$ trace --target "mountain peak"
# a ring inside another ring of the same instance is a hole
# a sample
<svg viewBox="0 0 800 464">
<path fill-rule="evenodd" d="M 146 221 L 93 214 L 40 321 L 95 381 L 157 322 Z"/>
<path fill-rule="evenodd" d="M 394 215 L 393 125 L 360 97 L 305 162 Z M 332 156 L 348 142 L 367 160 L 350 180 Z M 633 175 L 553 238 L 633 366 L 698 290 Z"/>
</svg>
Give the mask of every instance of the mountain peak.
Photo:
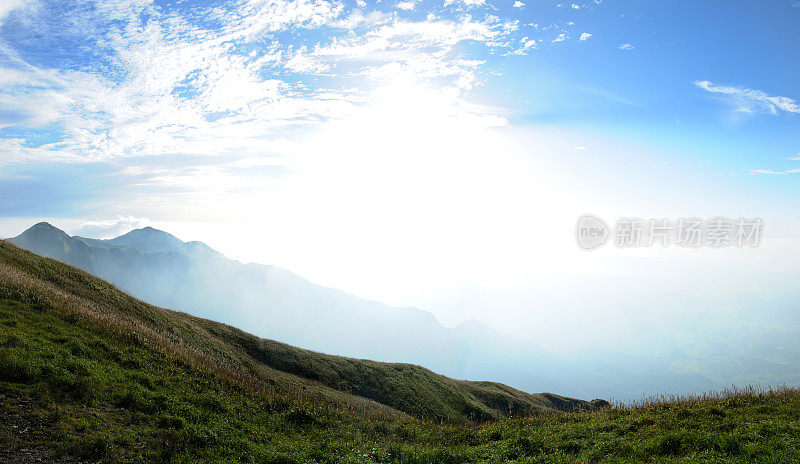
<svg viewBox="0 0 800 464">
<path fill-rule="evenodd" d="M 174 252 L 186 254 L 186 244 L 176 237 L 164 231 L 148 226 L 146 227 L 132 230 L 125 234 L 109 240 L 110 243 L 117 245 L 126 245 L 136 248 L 145 253 Z"/>
<path fill-rule="evenodd" d="M 36 228 L 44 229 L 48 229 L 56 231 L 61 231 L 61 229 L 59 229 L 48 222 L 44 221 L 37 223 L 30 227 L 28 230 Z"/>
<path fill-rule="evenodd" d="M 136 232 L 158 233 L 169 235 L 172 235 L 168 233 L 159 229 L 157 229 L 151 226 L 146 226 L 141 228 L 131 230 L 128 234 Z"/>
<path fill-rule="evenodd" d="M 67 262 L 69 254 L 74 251 L 75 246 L 80 247 L 80 243 L 72 239 L 67 233 L 45 221 L 35 224 L 16 237 L 9 239 L 10 242 L 20 247 L 57 259 Z M 74 260 L 70 260 L 70 264 L 83 267 L 89 269 L 88 263 L 81 257 Z"/>
<path fill-rule="evenodd" d="M 125 237 L 150 237 L 148 238 L 160 237 L 165 239 L 169 239 L 178 241 L 184 243 L 178 238 L 169 233 L 159 229 L 154 228 L 150 226 L 148 226 L 141 228 L 132 230 L 111 240 L 116 240 Z"/>
<path fill-rule="evenodd" d="M 43 234 L 53 235 L 57 235 L 61 237 L 70 237 L 64 231 L 45 221 L 43 221 L 33 225 L 22 233 L 17 238 L 36 235 L 39 236 Z"/>
</svg>

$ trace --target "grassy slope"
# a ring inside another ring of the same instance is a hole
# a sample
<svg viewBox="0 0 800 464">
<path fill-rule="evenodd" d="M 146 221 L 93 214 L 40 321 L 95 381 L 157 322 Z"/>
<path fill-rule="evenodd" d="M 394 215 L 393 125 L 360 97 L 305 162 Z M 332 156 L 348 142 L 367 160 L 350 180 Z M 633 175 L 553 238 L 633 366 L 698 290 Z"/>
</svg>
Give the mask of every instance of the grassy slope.
<svg viewBox="0 0 800 464">
<path fill-rule="evenodd" d="M 38 458 L 119 461 L 365 462 L 645 462 L 800 462 L 800 395 L 793 390 L 766 395 L 748 394 L 675 403 L 655 403 L 636 408 L 544 414 L 535 417 L 478 424 L 437 424 L 412 418 L 392 408 L 320 385 L 301 376 L 308 376 L 346 391 L 377 391 L 401 399 L 418 394 L 437 407 L 454 410 L 464 405 L 458 401 L 435 403 L 460 391 L 466 397 L 485 388 L 495 396 L 502 385 L 456 382 L 412 366 L 389 365 L 325 356 L 254 338 L 229 327 L 148 306 L 119 293 L 113 287 L 72 268 L 25 253 L 3 242 L 0 246 L 0 461 L 24 462 Z M 415 387 L 404 385 L 405 377 L 390 371 L 404 368 Z"/>
<path fill-rule="evenodd" d="M 34 291 L 27 297 L 32 301 L 49 297 L 63 311 L 81 314 L 90 319 L 103 318 L 105 322 L 120 331 L 135 332 L 165 349 L 224 375 L 246 383 L 257 389 L 270 389 L 285 394 L 305 389 L 305 396 L 311 394 L 319 397 L 325 402 L 337 401 L 365 403 L 363 397 L 405 413 L 435 420 L 455 421 L 473 419 L 484 420 L 510 414 L 517 415 L 541 412 L 549 408 L 572 408 L 584 405 L 581 401 L 549 395 L 531 395 L 497 383 L 456 381 L 414 365 L 382 363 L 321 354 L 258 338 L 226 325 L 147 305 L 119 291 L 115 287 L 76 268 L 29 253 L 6 242 L 0 245 L 0 263 L 7 266 L 0 272 L 28 280 L 15 287 Z M 350 394 L 363 398 L 351 399 Z"/>
</svg>

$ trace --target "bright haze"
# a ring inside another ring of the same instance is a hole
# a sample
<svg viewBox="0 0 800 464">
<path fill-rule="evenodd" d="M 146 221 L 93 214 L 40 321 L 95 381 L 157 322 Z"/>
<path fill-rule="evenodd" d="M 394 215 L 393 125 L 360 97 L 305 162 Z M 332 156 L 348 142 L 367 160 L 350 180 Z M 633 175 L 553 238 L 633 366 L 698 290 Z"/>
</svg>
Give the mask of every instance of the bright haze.
<svg viewBox="0 0 800 464">
<path fill-rule="evenodd" d="M 277 265 L 318 284 L 397 307 L 413 306 L 432 313 L 449 328 L 473 319 L 555 354 L 631 367 L 657 360 L 665 380 L 641 388 L 643 395 L 683 388 L 669 383 L 671 372 L 711 379 L 700 386 L 795 383 L 800 356 L 797 273 L 800 269 L 800 78 L 800 5 L 797 1 L 747 2 L 677 1 L 665 2 L 461 0 L 409 1 L 246 0 L 234 1 L 82 1 L 2 0 L 0 16 L 0 235 L 11 238 L 43 219 L 73 235 L 106 239 L 149 225 L 187 241 L 200 240 L 234 260 Z M 587 212 L 613 223 L 619 218 L 761 218 L 765 226 L 761 244 L 755 248 L 604 247 L 587 253 L 576 245 L 575 220 Z M 640 391 L 597 387 L 598 393 Z"/>
</svg>

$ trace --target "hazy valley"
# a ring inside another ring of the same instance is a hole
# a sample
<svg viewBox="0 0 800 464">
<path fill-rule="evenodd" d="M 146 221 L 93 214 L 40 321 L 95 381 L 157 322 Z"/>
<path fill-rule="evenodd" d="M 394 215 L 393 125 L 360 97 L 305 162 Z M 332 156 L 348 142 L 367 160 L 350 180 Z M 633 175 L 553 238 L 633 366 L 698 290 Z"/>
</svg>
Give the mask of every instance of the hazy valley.
<svg viewBox="0 0 800 464">
<path fill-rule="evenodd" d="M 800 338 L 790 325 L 781 331 L 754 326 L 748 331 L 732 334 L 721 326 L 718 335 L 701 326 L 693 327 L 699 319 L 683 328 L 684 340 L 651 338 L 651 343 L 632 347 L 631 351 L 591 350 L 566 355 L 546 352 L 531 341 L 509 337 L 474 320 L 453 328 L 443 327 L 431 313 L 414 308 L 394 308 L 309 282 L 285 269 L 257 264 L 243 264 L 229 259 L 200 242 L 183 242 L 170 234 L 151 228 L 137 229 L 108 241 L 71 236 L 47 223 L 39 223 L 9 241 L 16 245 L 79 267 L 149 303 L 230 324 L 251 333 L 319 352 L 385 361 L 414 363 L 455 378 L 497 380 L 527 391 L 552 391 L 581 398 L 634 399 L 661 393 L 687 393 L 714 390 L 736 385 L 781 385 L 800 377 L 793 367 L 800 359 Z M 706 330 L 703 336 L 696 336 L 692 330 Z"/>
</svg>

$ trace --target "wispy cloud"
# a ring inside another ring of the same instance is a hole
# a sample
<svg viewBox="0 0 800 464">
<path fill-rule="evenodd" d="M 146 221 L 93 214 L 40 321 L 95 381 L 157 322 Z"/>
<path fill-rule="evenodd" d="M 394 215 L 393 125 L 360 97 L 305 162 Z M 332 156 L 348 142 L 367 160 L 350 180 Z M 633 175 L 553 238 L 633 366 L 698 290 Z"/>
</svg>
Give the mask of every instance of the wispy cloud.
<svg viewBox="0 0 800 464">
<path fill-rule="evenodd" d="M 477 7 L 485 5 L 485 0 L 445 0 L 445 6 L 453 4 L 459 4 L 463 5 L 467 7 Z"/>
<path fill-rule="evenodd" d="M 791 98 L 780 96 L 771 96 L 761 90 L 757 90 L 741 87 L 716 85 L 708 81 L 695 81 L 694 84 L 698 87 L 712 93 L 724 95 L 730 98 L 736 104 L 736 111 L 748 113 L 763 112 L 776 115 L 781 112 L 800 113 L 800 104 Z"/>
<path fill-rule="evenodd" d="M 581 34 L 579 38 L 580 41 L 584 41 L 590 38 L 593 35 L 590 33 L 585 33 L 585 32 Z"/>
<path fill-rule="evenodd" d="M 179 3 L 158 5 L 148 0 L 123 1 L 69 0 L 0 0 L 0 25 L 7 24 L 0 36 L 0 108 L 4 109 L 0 128 L 25 128 L 0 135 L 1 163 L 56 161 L 93 162 L 117 158 L 157 155 L 223 156 L 233 153 L 244 158 L 270 155 L 276 141 L 347 116 L 366 101 L 376 88 L 395 81 L 423 83 L 465 97 L 481 85 L 487 55 L 523 55 L 547 42 L 522 34 L 519 19 L 501 16 L 499 10 L 478 14 L 486 5 L 484 0 L 448 0 L 445 6 L 420 17 L 418 0 L 405 0 L 368 12 L 366 1 L 354 6 L 335 0 L 236 0 L 188 9 Z M 562 32 L 552 42 L 566 41 L 568 33 Z M 50 137 L 28 137 L 49 130 Z M 512 7 L 521 8 L 525 2 L 517 1 Z"/>
<path fill-rule="evenodd" d="M 171 153 L 215 152 L 232 140 L 262 137 L 269 128 L 295 123 L 298 118 L 328 117 L 340 113 L 347 102 L 321 98 L 318 92 L 279 78 L 261 77 L 279 67 L 302 67 L 302 56 L 285 61 L 286 51 L 274 43 L 261 53 L 233 49 L 290 27 L 317 27 L 339 17 L 341 5 L 323 0 L 294 0 L 287 2 L 242 2 L 230 10 L 211 9 L 197 13 L 202 22 L 219 21 L 223 26 L 210 30 L 197 24 L 198 18 L 186 18 L 146 5 L 105 3 L 84 20 L 95 29 L 81 38 L 107 50 L 108 60 L 90 60 L 75 49 L 73 60 L 86 60 L 90 65 L 72 69 L 67 58 L 59 63 L 32 63 L 23 52 L 8 51 L 4 74 L 9 77 L 0 86 L 0 103 L 26 116 L 25 126 L 34 127 L 56 125 L 61 127 L 62 139 L 36 148 L 22 143 L 13 146 L 12 157 L 38 159 L 52 151 L 51 157 L 71 157 L 77 160 L 94 160 L 117 156 Z M 53 4 L 50 21 L 57 23 L 67 21 L 59 12 L 65 5 Z M 48 40 L 74 40 L 71 22 L 62 25 L 65 37 L 54 36 Z M 23 26 L 34 28 L 38 18 L 19 18 Z M 255 124 L 254 115 L 270 115 Z M 10 35 L 6 41 L 26 39 Z"/>
<path fill-rule="evenodd" d="M 620 44 L 618 47 L 619 50 L 632 50 L 635 48 L 632 44 L 628 43 L 623 43 L 625 44 Z"/>
<path fill-rule="evenodd" d="M 408 10 L 406 11 L 414 10 L 416 3 L 413 1 L 403 1 L 397 3 L 396 7 L 402 10 Z"/>
<path fill-rule="evenodd" d="M 38 144 L 21 137 L 0 137 L 4 163 L 29 160 L 92 161 L 116 157 L 161 154 L 221 154 L 235 152 L 247 156 L 263 151 L 266 139 L 279 137 L 289 126 L 305 127 L 348 115 L 378 85 L 390 78 L 422 79 L 464 92 L 479 84 L 476 70 L 483 61 L 467 59 L 455 47 L 462 41 L 481 43 L 490 48 L 511 47 L 507 37 L 517 29 L 516 23 L 490 15 L 481 21 L 466 15 L 447 19 L 433 16 L 417 21 L 379 12 L 347 11 L 337 0 L 243 0 L 205 9 L 181 10 L 155 6 L 146 1 L 100 3 L 84 0 L 83 18 L 77 21 L 67 2 L 51 1 L 34 15 L 8 16 L 16 23 L 0 42 L 0 104 L 20 128 L 58 127 L 58 136 Z M 46 50 L 16 49 L 15 42 L 30 42 L 29 34 L 38 34 L 43 17 L 48 27 L 45 38 L 32 43 L 44 48 L 73 44 L 58 61 L 42 61 Z M 309 40 L 278 40 L 279 34 L 291 30 L 302 36 L 304 30 L 316 30 Z M 328 76 L 327 86 L 307 84 L 303 76 Z M 0 19 L 24 2 L 15 0 L 0 7 Z M 461 0 L 460 5 L 481 6 L 481 0 Z M 102 55 L 86 56 L 87 50 L 102 50 Z M 417 2 L 408 1 L 409 10 Z"/>
<path fill-rule="evenodd" d="M 800 169 L 795 169 L 779 171 L 775 170 L 757 169 L 748 169 L 748 173 L 749 172 L 753 174 L 776 175 L 787 175 L 800 173 Z"/>
<path fill-rule="evenodd" d="M 530 38 L 526 36 L 519 39 L 519 46 L 513 50 L 507 53 L 510 55 L 526 55 L 529 50 L 537 48 L 537 40 L 534 38 Z"/>
</svg>

